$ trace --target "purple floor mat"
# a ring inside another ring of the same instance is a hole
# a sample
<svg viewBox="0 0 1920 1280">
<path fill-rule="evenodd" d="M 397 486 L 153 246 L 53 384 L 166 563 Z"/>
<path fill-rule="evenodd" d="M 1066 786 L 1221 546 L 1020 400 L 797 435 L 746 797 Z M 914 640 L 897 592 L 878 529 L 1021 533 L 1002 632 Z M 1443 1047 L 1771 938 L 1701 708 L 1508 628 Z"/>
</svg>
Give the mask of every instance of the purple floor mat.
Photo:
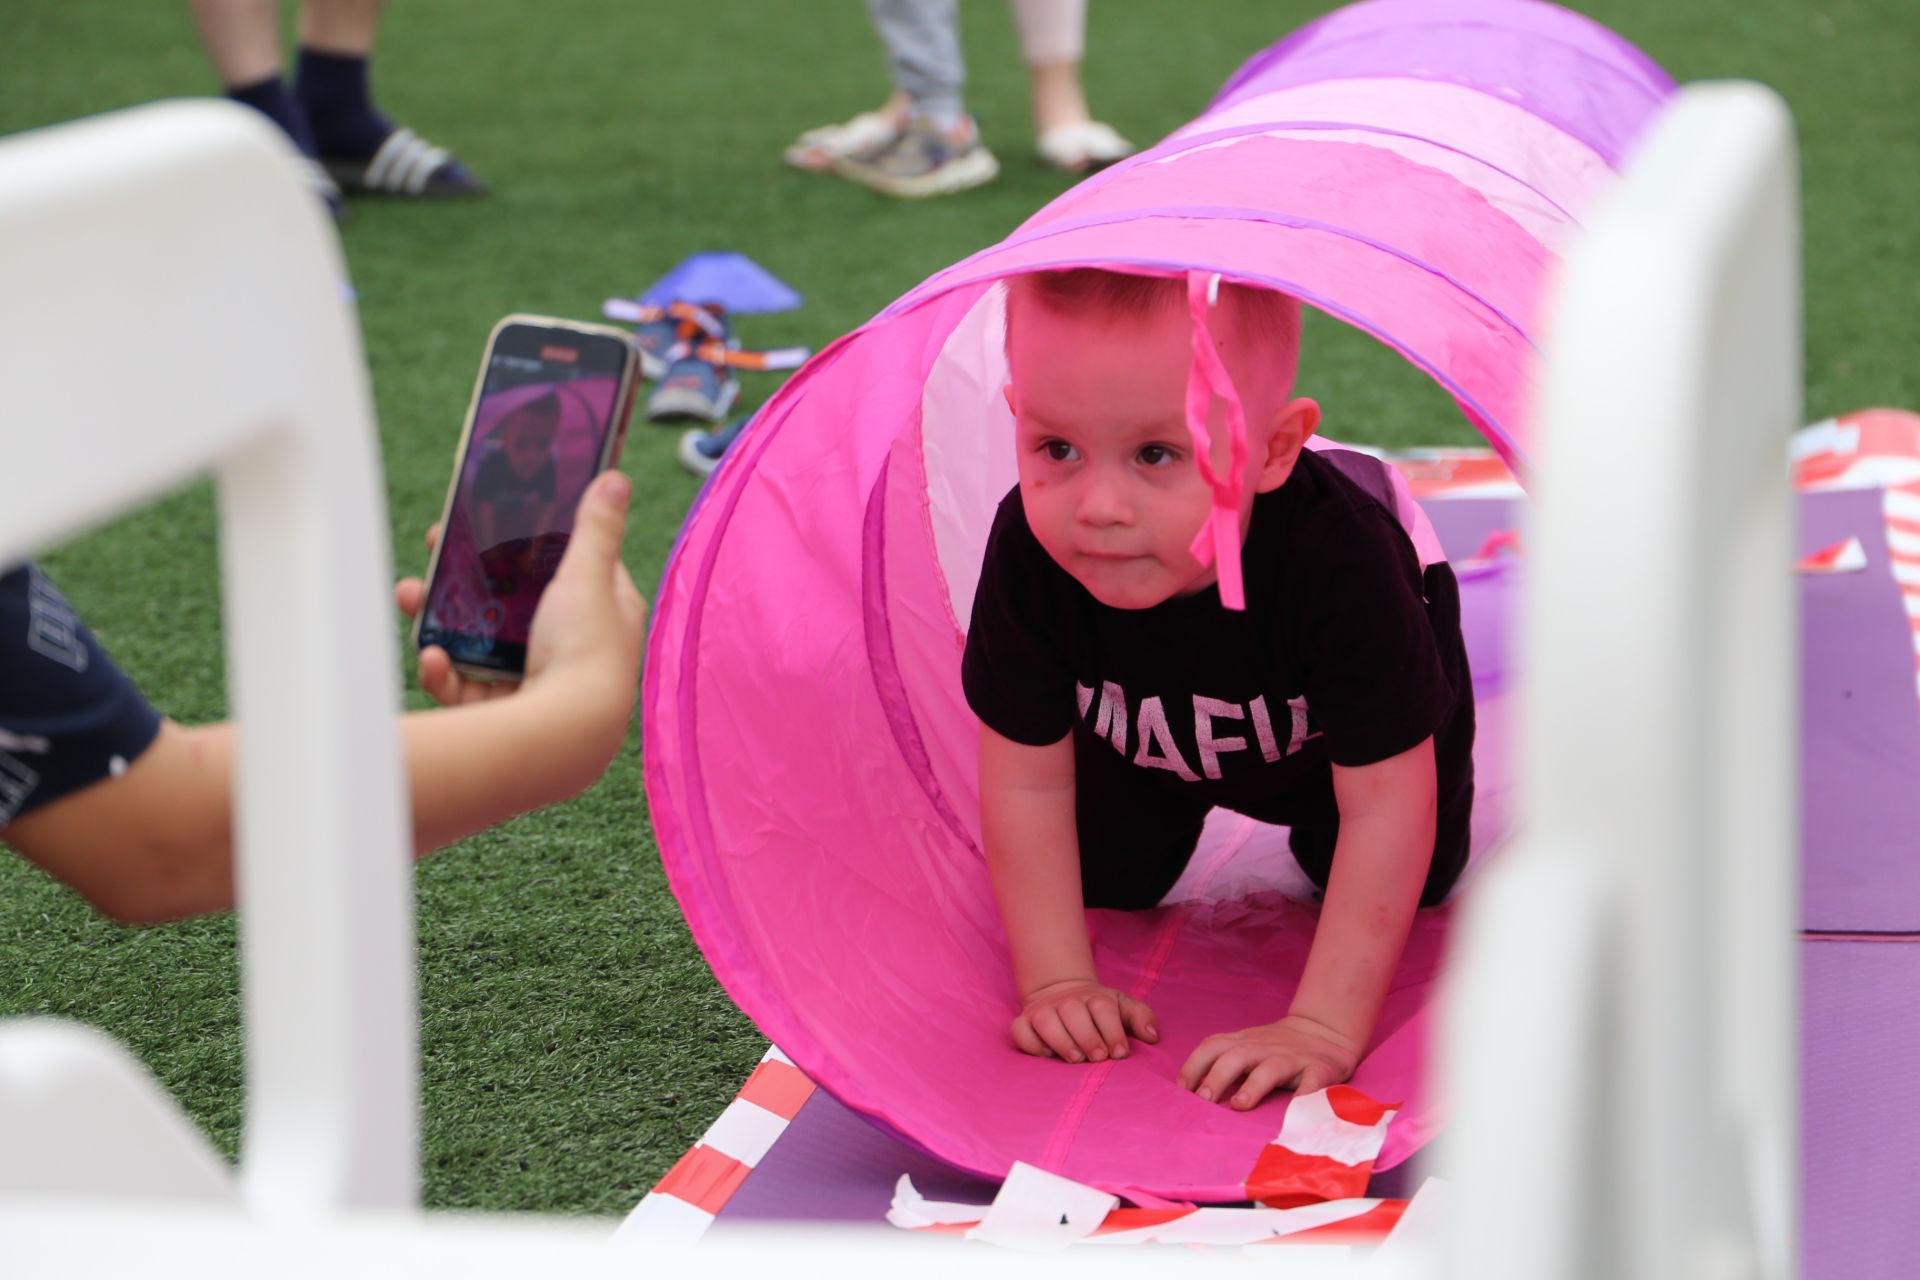
<svg viewBox="0 0 1920 1280">
<path fill-rule="evenodd" d="M 1803 577 L 1803 928 L 1832 931 L 1920 931 L 1920 739 L 1920 700 L 1916 696 L 1914 648 L 1899 588 L 1890 576 L 1881 494 L 1876 491 L 1808 495 L 1802 502 L 1802 554 L 1856 535 L 1866 550 L 1870 566 L 1862 573 Z"/>
<path fill-rule="evenodd" d="M 1518 531 L 1522 518 L 1518 500 L 1499 498 L 1445 498 L 1424 500 L 1422 504 L 1449 559 L 1457 564 L 1475 555 L 1492 533 Z"/>
<path fill-rule="evenodd" d="M 1920 932 L 1920 697 L 1916 696 L 1915 653 L 1900 590 L 1891 577 L 1880 490 L 1809 493 L 1800 500 L 1799 555 L 1857 536 L 1870 562 L 1864 572 L 1802 576 L 1802 926 L 1815 931 Z M 1444 547 L 1454 559 L 1472 555 L 1490 532 L 1517 526 L 1516 503 L 1502 499 L 1442 499 L 1425 504 Z"/>
<path fill-rule="evenodd" d="M 784 1133 L 717 1215 L 715 1231 L 728 1223 L 775 1219 L 876 1223 L 884 1218 L 900 1174 L 910 1175 L 917 1190 L 930 1199 L 987 1205 L 995 1196 L 999 1185 L 955 1170 L 878 1129 L 823 1090 L 816 1090 Z M 1371 1196 L 1405 1198 L 1418 1180 L 1407 1163 L 1377 1175 L 1368 1188 Z"/>
<path fill-rule="evenodd" d="M 903 1173 L 911 1176 L 917 1189 L 931 1199 L 988 1204 L 998 1190 L 997 1184 L 962 1173 L 884 1132 L 821 1089 L 816 1089 L 778 1140 L 717 1215 L 716 1230 L 731 1222 L 774 1219 L 874 1223 L 882 1221 L 892 1200 L 895 1184 Z"/>
<path fill-rule="evenodd" d="M 1803 1275 L 1809 1280 L 1908 1280 L 1920 1270 L 1920 1213 L 1914 1199 L 1920 1177 L 1920 1094 L 1912 1088 L 1913 1064 L 1920 1049 L 1920 945 L 1902 943 L 1811 941 L 1802 944 L 1803 1002 L 1802 1025 L 1802 1189 Z"/>
</svg>

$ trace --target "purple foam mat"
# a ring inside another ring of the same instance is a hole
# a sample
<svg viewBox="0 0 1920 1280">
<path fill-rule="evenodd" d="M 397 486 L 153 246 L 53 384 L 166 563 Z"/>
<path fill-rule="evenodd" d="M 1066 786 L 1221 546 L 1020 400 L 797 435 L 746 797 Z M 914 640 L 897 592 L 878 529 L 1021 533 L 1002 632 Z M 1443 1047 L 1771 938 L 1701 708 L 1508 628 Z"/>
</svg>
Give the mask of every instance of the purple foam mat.
<svg viewBox="0 0 1920 1280">
<path fill-rule="evenodd" d="M 1920 1214 L 1914 1206 L 1914 1190 L 1920 1183 L 1920 1093 L 1912 1089 L 1912 1064 L 1920 1054 L 1920 1004 L 1911 997 L 1920 987 L 1920 944 L 1817 941 L 1802 943 L 1802 1272 L 1810 1280 L 1910 1280 L 1920 1263 Z"/>
<path fill-rule="evenodd" d="M 876 1223 L 884 1220 L 899 1176 L 908 1174 L 922 1194 L 931 1199 L 986 1204 L 993 1199 L 998 1185 L 956 1170 L 883 1131 L 821 1089 L 816 1089 L 779 1138 L 717 1215 L 715 1231 L 729 1223 L 768 1219 Z"/>
<path fill-rule="evenodd" d="M 1801 497 L 1798 555 L 1858 536 L 1870 562 L 1864 572 L 1802 576 L 1802 926 L 1815 931 L 1903 932 L 1920 930 L 1920 726 L 1913 643 L 1899 588 L 1891 577 L 1880 490 L 1811 493 Z M 1473 555 L 1492 531 L 1515 528 L 1521 516 L 1510 499 L 1435 499 L 1424 504 L 1450 558 Z"/>
<path fill-rule="evenodd" d="M 1806 495 L 1801 504 L 1801 554 L 1856 536 L 1866 551 L 1870 567 L 1858 573 L 1802 577 L 1803 928 L 1836 931 L 1914 931 L 1920 928 L 1920 727 L 1913 640 L 1899 588 L 1891 576 L 1881 494 L 1877 490 Z"/>
<path fill-rule="evenodd" d="M 775 1220 L 877 1223 L 885 1217 L 898 1178 L 905 1173 L 926 1198 L 984 1205 L 993 1201 L 998 1184 L 962 1173 L 885 1133 L 820 1089 L 816 1089 L 792 1122 L 716 1216 L 715 1231 L 730 1223 Z M 1369 1187 L 1369 1196 L 1408 1197 L 1416 1179 L 1406 1164 L 1375 1176 Z"/>
<path fill-rule="evenodd" d="M 1421 505 L 1426 512 L 1449 560 L 1457 564 L 1476 554 L 1492 533 L 1518 531 L 1523 517 L 1520 503 L 1516 500 L 1500 498 L 1447 498 L 1422 500 Z"/>
</svg>

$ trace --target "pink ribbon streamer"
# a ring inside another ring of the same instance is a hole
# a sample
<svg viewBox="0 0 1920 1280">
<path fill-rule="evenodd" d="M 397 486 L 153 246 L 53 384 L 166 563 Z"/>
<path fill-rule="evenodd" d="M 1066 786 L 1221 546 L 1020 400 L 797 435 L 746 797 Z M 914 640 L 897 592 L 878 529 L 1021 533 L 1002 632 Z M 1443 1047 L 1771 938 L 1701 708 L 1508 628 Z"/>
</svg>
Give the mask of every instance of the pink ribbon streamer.
<svg viewBox="0 0 1920 1280">
<path fill-rule="evenodd" d="M 1186 418 L 1201 475 L 1212 492 L 1212 509 L 1190 545 L 1190 551 L 1202 565 L 1216 564 L 1219 593 L 1224 608 L 1245 610 L 1239 519 L 1239 508 L 1248 453 L 1246 425 L 1242 401 L 1214 344 L 1206 315 L 1217 302 L 1221 275 L 1191 270 L 1188 274 L 1188 298 L 1192 327 L 1192 356 L 1187 387 Z M 1229 468 L 1224 476 L 1214 470 L 1211 453 L 1212 441 L 1208 421 L 1214 397 L 1223 401 L 1231 445 Z"/>
</svg>

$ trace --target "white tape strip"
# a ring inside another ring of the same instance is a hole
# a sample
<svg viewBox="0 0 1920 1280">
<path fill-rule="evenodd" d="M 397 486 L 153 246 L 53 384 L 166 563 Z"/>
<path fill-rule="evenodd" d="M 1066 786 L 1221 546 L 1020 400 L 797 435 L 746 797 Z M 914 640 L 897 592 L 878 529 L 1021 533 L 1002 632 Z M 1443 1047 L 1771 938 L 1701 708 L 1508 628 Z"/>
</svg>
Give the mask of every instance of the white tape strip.
<svg viewBox="0 0 1920 1280">
<path fill-rule="evenodd" d="M 1029 1252 L 1056 1252 L 1092 1235 L 1119 1204 L 1117 1197 L 1017 1161 L 984 1218 L 967 1234 L 967 1238 Z"/>
<path fill-rule="evenodd" d="M 1298 1155 L 1323 1156 L 1347 1165 L 1370 1163 L 1382 1148 L 1388 1127 L 1396 1111 L 1388 1109 L 1371 1125 L 1356 1124 L 1341 1117 L 1334 1110 L 1327 1089 L 1294 1097 L 1289 1104 L 1275 1143 Z"/>
</svg>

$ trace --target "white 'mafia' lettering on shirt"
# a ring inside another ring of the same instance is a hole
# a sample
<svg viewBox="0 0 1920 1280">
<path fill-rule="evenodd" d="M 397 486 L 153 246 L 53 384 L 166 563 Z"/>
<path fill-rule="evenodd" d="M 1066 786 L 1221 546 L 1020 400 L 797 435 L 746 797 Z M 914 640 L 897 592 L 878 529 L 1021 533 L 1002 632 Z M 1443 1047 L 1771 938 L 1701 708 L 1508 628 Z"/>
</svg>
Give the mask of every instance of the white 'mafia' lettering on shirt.
<svg viewBox="0 0 1920 1280">
<path fill-rule="evenodd" d="M 1197 694 L 1192 696 L 1195 738 L 1201 772 L 1196 774 L 1175 743 L 1161 697 L 1143 698 L 1134 719 L 1135 749 L 1130 761 L 1137 766 L 1167 770 L 1189 781 L 1222 778 L 1221 755 L 1250 749 L 1245 736 L 1219 733 L 1216 721 L 1249 721 L 1262 757 L 1269 764 L 1300 751 L 1306 742 L 1321 735 L 1309 731 L 1309 712 L 1304 696 L 1287 701 L 1289 735 L 1283 747 L 1280 742 L 1264 695 L 1245 705 Z M 1087 720 L 1091 712 L 1093 734 L 1108 741 L 1123 757 L 1128 753 L 1129 721 L 1125 691 L 1116 682 L 1103 681 L 1097 699 L 1091 686 L 1076 683 L 1075 694 L 1081 720 Z"/>
<path fill-rule="evenodd" d="M 1197 695 L 1193 698 L 1195 721 L 1195 735 L 1202 771 L 1208 779 L 1218 780 L 1222 776 L 1218 760 L 1222 752 L 1247 750 L 1247 739 L 1237 736 L 1215 736 L 1212 723 L 1215 718 L 1240 720 L 1245 718 L 1245 711 L 1237 704 Z"/>
<path fill-rule="evenodd" d="M 1140 705 L 1137 730 L 1138 748 L 1132 762 L 1138 766 L 1164 769 L 1174 772 L 1187 781 L 1199 781 L 1198 777 L 1182 758 L 1174 741 L 1159 696 L 1144 698 Z M 1159 748 L 1159 755 L 1152 753 L 1155 747 Z"/>
</svg>

